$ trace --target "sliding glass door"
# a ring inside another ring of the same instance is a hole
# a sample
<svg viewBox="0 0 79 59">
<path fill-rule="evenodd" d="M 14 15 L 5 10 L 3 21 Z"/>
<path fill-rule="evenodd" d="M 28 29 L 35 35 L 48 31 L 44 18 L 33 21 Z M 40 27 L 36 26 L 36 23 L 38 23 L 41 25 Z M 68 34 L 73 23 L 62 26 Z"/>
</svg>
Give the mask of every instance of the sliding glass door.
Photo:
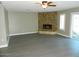
<svg viewBox="0 0 79 59">
<path fill-rule="evenodd" d="M 72 25 L 71 32 L 71 38 L 74 38 L 79 39 L 79 13 L 73 13 L 72 16 L 72 22 L 71 27 Z"/>
</svg>

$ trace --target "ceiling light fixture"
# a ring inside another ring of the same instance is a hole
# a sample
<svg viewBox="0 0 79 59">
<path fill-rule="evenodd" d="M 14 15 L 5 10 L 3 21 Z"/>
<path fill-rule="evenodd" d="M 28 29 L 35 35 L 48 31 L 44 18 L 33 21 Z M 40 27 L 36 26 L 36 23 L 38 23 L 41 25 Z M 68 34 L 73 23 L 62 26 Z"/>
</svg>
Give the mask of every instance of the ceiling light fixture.
<svg viewBox="0 0 79 59">
<path fill-rule="evenodd" d="M 40 3 L 42 8 L 46 9 L 49 5 L 51 7 L 55 7 L 57 6 L 53 3 L 55 2 L 47 1 L 43 1 L 41 2 Z M 39 4 L 39 3 L 38 2 L 38 4 Z"/>
<path fill-rule="evenodd" d="M 48 7 L 47 2 L 48 1 L 42 1 L 42 8 L 44 8 L 44 9 Z"/>
</svg>

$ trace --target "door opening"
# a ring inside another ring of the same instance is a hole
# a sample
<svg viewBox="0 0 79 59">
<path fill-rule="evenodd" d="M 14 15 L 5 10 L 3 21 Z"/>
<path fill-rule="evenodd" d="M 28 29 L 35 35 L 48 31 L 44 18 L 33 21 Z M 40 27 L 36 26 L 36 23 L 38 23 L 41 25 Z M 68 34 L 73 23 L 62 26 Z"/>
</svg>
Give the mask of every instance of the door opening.
<svg viewBox="0 0 79 59">
<path fill-rule="evenodd" d="M 79 39 L 79 12 L 77 13 L 72 13 L 71 17 L 72 17 L 71 30 L 71 38 L 74 38 Z"/>
</svg>

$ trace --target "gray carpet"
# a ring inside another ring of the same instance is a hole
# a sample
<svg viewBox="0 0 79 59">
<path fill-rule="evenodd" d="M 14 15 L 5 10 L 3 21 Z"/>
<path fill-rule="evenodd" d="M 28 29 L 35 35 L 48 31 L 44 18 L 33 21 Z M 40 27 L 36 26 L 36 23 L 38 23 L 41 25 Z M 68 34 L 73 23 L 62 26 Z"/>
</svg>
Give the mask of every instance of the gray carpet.
<svg viewBox="0 0 79 59">
<path fill-rule="evenodd" d="M 74 39 L 67 38 L 59 35 L 50 35 L 36 34 L 30 34 L 26 35 L 13 36 L 10 38 L 9 47 L 7 48 L 1 48 L 0 51 L 0 56 L 3 57 L 79 57 L 79 41 Z"/>
</svg>

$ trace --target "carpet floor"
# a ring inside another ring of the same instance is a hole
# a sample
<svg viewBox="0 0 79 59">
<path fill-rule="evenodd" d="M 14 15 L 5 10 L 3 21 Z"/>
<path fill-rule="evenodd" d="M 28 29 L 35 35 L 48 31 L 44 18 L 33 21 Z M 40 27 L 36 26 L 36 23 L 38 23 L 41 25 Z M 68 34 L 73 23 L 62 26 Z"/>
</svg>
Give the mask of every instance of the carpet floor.
<svg viewBox="0 0 79 59">
<path fill-rule="evenodd" d="M 79 41 L 75 39 L 68 38 L 58 35 L 51 35 L 37 34 L 27 34 L 29 35 L 24 35 L 12 36 L 10 37 L 9 46 L 6 48 L 0 48 L 0 56 L 3 57 L 79 57 Z"/>
</svg>

